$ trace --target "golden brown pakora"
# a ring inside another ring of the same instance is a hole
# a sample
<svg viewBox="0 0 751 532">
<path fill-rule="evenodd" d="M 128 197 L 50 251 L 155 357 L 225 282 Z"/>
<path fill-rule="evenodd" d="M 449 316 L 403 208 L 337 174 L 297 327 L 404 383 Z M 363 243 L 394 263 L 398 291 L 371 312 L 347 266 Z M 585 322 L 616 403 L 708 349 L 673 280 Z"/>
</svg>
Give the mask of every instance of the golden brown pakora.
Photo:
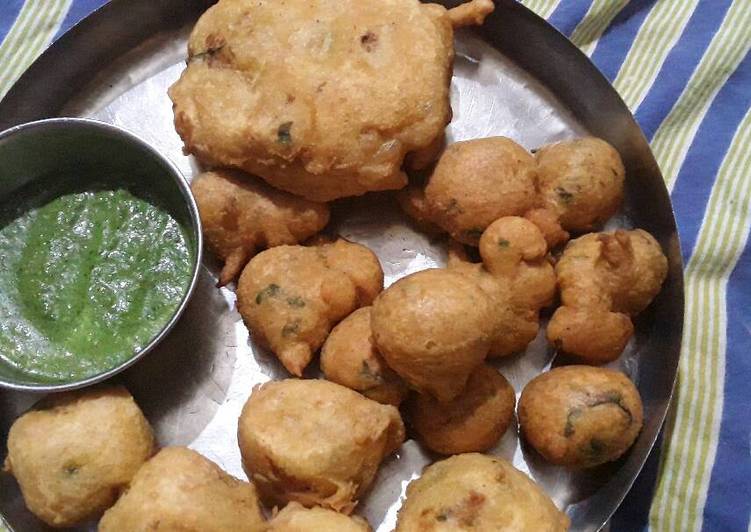
<svg viewBox="0 0 751 532">
<path fill-rule="evenodd" d="M 148 532 L 156 530 L 190 532 L 265 532 L 267 528 L 259 506 L 256 490 L 252 484 L 234 478 L 223 471 L 217 465 L 196 452 L 184 447 L 168 447 L 163 449 L 143 466 L 135 476 L 129 489 L 110 510 L 105 513 L 99 524 L 98 532 Z"/>
<path fill-rule="evenodd" d="M 441 401 L 450 401 L 462 392 L 469 376 L 484 360 L 494 337 L 496 320 L 491 301 L 475 282 L 459 273 L 445 269 L 430 269 L 411 274 L 397 281 L 375 299 L 371 317 L 371 322 L 374 342 L 389 366 L 412 388 L 419 392 L 432 395 Z"/>
<path fill-rule="evenodd" d="M 310 246 L 280 246 L 269 249 L 255 256 L 244 269 L 237 286 L 237 308 L 251 332 L 254 339 L 274 353 L 289 372 L 299 377 L 315 352 L 322 345 L 333 326 L 357 308 L 370 304 L 383 287 L 383 272 L 375 254 L 364 246 L 341 239 L 334 242 Z"/>
<path fill-rule="evenodd" d="M 589 366 L 566 366 L 553 369 L 534 378 L 524 389 L 519 402 L 519 419 L 522 432 L 529 443 L 545 458 L 552 463 L 577 468 L 591 467 L 615 460 L 631 447 L 642 427 L 643 411 L 640 395 L 633 383 L 623 373 L 609 369 Z"/>
<path fill-rule="evenodd" d="M 623 200 L 625 172 L 624 166 L 618 151 L 604 140 L 592 137 L 586 137 L 556 143 L 540 148 L 536 153 L 538 168 L 538 184 L 543 206 L 557 215 L 563 228 L 570 231 L 590 231 L 603 223 L 618 210 Z"/>
<path fill-rule="evenodd" d="M 494 221 L 505 216 L 520 216 L 537 206 L 538 199 L 536 186 L 537 174 L 537 164 L 534 157 L 525 149 L 510 139 L 502 136 L 457 142 L 449 146 L 442 155 L 425 187 L 425 201 L 430 219 L 445 230 L 455 239 L 466 244 L 477 245 L 482 232 Z"/>
<path fill-rule="evenodd" d="M 475 370 L 468 379 L 465 390 L 450 402 L 442 403 L 428 395 L 418 394 L 411 404 L 411 420 L 421 443 L 433 451 L 443 454 L 453 454 L 486 451 L 495 445 L 513 421 L 515 404 L 515 393 L 513 388 L 504 377 L 494 368 L 484 364 Z"/>
<path fill-rule="evenodd" d="M 239 421 L 238 438 L 244 469 L 258 489 L 263 501 L 270 506 L 296 501 L 306 506 L 318 505 L 349 514 L 373 480 L 382 459 L 397 449 L 405 438 L 404 426 L 397 408 L 373 401 L 344 386 L 325 380 L 309 380 L 289 379 L 270 382 L 254 388 L 242 411 Z"/>
<path fill-rule="evenodd" d="M 562 304 L 554 313 L 547 327 L 547 339 L 559 349 L 588 363 L 597 364 L 609 362 L 619 357 L 633 333 L 632 317 L 645 309 L 659 292 L 667 274 L 668 264 L 659 243 L 648 232 L 639 229 L 631 231 L 618 230 L 613 233 L 594 233 L 585 235 L 569 243 L 555 268 Z"/>
<path fill-rule="evenodd" d="M 297 244 L 318 233 L 329 221 L 329 205 L 309 201 L 275 189 L 255 177 L 232 170 L 216 170 L 200 174 L 192 181 L 191 187 L 200 213 L 204 237 L 208 246 L 224 263 L 218 285 L 223 286 L 237 277 L 245 265 L 257 251 L 275 246 Z"/>
<path fill-rule="evenodd" d="M 428 466 L 419 478 L 411 482 L 407 488 L 406 499 L 398 514 L 396 532 L 446 532 L 469 531 L 519 532 L 566 532 L 570 522 L 566 515 L 558 510 L 552 500 L 533 481 L 502 458 L 475 453 L 456 455 Z"/>
<path fill-rule="evenodd" d="M 321 370 L 327 379 L 357 391 L 369 398 L 384 404 L 399 405 L 407 395 L 408 390 L 404 382 L 387 365 L 373 343 L 371 327 L 371 307 L 367 306 L 355 311 L 333 328 L 321 349 L 320 362 Z"/>
<path fill-rule="evenodd" d="M 189 38 L 187 68 L 168 92 L 173 104 L 176 129 L 184 141 L 186 150 L 211 165 L 237 167 L 261 177 L 274 186 L 319 202 L 372 191 L 398 189 L 407 183 L 402 167 L 406 154 L 427 150 L 442 134 L 451 117 L 449 89 L 454 52 L 451 15 L 443 6 L 411 0 L 329 0 L 312 3 L 302 0 L 292 0 L 282 3 L 265 0 L 220 0 L 200 17 Z M 465 9 L 479 21 L 492 8 L 484 0 Z M 465 24 L 473 20 L 467 13 L 458 13 L 457 23 Z"/>
<path fill-rule="evenodd" d="M 12 424 L 8 437 L 8 452 L 4 469 L 15 476 L 28 509 L 47 524 L 54 527 L 70 527 L 97 516 L 115 502 L 120 492 L 126 488 L 138 469 L 153 454 L 154 440 L 149 424 L 127 390 L 121 386 L 95 388 L 51 396 L 43 400 Z"/>
<path fill-rule="evenodd" d="M 269 522 L 268 532 L 371 532 L 372 530 L 367 521 L 358 516 L 348 516 L 332 510 L 320 507 L 307 508 L 295 502 L 290 502 Z"/>
</svg>

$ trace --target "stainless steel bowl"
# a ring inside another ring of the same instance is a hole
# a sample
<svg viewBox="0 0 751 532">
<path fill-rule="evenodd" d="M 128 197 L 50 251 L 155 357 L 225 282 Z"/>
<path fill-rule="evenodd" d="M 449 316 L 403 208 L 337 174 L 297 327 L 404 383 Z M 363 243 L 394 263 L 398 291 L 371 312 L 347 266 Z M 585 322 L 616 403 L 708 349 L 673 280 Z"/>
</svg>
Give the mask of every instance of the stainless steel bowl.
<svg viewBox="0 0 751 532">
<path fill-rule="evenodd" d="M 77 186 L 100 181 L 104 174 L 113 185 L 119 183 L 110 176 L 127 176 L 127 187 L 143 188 L 186 229 L 193 259 L 191 277 L 180 304 L 171 317 L 146 346 L 137 351 L 126 361 L 103 372 L 81 380 L 57 383 L 37 382 L 0 361 L 0 387 L 33 392 L 53 392 L 71 390 L 103 381 L 131 366 L 155 347 L 171 330 L 183 312 L 196 286 L 202 254 L 202 238 L 199 213 L 187 182 L 176 166 L 143 140 L 121 128 L 95 120 L 75 118 L 56 118 L 22 124 L 0 133 L 0 206 L 12 195 L 42 193 L 45 180 L 57 174 L 74 175 Z"/>
</svg>

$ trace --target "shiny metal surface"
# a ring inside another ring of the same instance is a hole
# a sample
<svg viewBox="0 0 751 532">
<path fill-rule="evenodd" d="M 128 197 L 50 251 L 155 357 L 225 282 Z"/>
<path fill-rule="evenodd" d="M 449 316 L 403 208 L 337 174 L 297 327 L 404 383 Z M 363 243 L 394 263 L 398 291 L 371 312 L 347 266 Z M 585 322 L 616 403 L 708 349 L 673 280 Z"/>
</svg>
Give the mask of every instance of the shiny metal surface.
<svg viewBox="0 0 751 532">
<path fill-rule="evenodd" d="M 677 370 L 683 315 L 682 263 L 677 235 L 667 190 L 644 137 L 620 98 L 583 54 L 547 24 L 513 0 L 496 0 L 497 10 L 479 31 L 457 33 L 457 56 L 452 87 L 454 119 L 448 131 L 451 140 L 499 134 L 510 136 L 528 147 L 589 132 L 605 138 L 620 150 L 627 168 L 626 204 L 608 227 L 642 227 L 653 233 L 666 250 L 671 266 L 664 289 L 647 312 L 637 320 L 637 333 L 622 357 L 612 365 L 623 369 L 635 380 L 644 398 L 646 426 L 630 453 L 617 463 L 579 474 L 545 464 L 509 430 L 494 451 L 531 475 L 572 518 L 572 531 L 598 530 L 616 509 L 636 477 L 653 444 L 665 416 Z M 0 105 L 0 128 L 44 116 L 70 115 L 95 117 L 135 132 L 172 159 L 188 177 L 199 169 L 192 158 L 182 156 L 181 143 L 173 129 L 171 107 L 165 91 L 183 69 L 186 38 L 192 23 L 211 2 L 195 0 L 114 0 L 59 40 L 37 61 Z M 243 479 L 236 439 L 236 419 L 254 384 L 286 375 L 274 356 L 255 346 L 235 309 L 232 288 L 215 289 L 216 268 L 210 257 L 206 257 L 195 295 L 173 332 L 154 352 L 121 376 L 155 427 L 160 444 L 187 444 Z M 337 202 L 333 210 L 332 228 L 348 238 L 369 245 L 380 257 L 388 284 L 408 273 L 444 263 L 445 245 L 414 230 L 387 193 Z M 406 484 L 433 458 L 411 439 L 382 467 L 374 487 L 357 509 L 381 532 L 392 530 Z M 550 365 L 555 355 L 540 335 L 527 351 L 498 365 L 519 393 L 527 381 Z M 14 481 L 0 475 L 0 510 L 17 530 L 38 530 L 38 523 L 24 508 Z M 14 418 L 35 399 L 26 394 L 4 393 L 0 395 L 0 441 Z"/>
<path fill-rule="evenodd" d="M 196 285 L 202 256 L 202 238 L 199 213 L 188 184 L 177 167 L 146 142 L 128 131 L 104 122 L 83 118 L 52 118 L 27 123 L 10 128 L 0 133 L 0 205 L 8 197 L 25 190 L 36 196 L 45 193 L 39 181 L 54 175 L 74 171 L 76 178 L 75 186 L 102 180 L 106 176 L 123 176 L 130 180 L 129 184 L 148 188 L 150 193 L 187 229 L 194 258 L 191 278 L 179 306 L 158 334 L 145 346 L 124 362 L 99 374 L 80 380 L 61 383 L 38 382 L 4 363 L 0 363 L 0 388 L 31 392 L 56 392 L 76 389 L 103 381 L 123 371 L 145 356 L 168 335 L 183 313 Z"/>
</svg>

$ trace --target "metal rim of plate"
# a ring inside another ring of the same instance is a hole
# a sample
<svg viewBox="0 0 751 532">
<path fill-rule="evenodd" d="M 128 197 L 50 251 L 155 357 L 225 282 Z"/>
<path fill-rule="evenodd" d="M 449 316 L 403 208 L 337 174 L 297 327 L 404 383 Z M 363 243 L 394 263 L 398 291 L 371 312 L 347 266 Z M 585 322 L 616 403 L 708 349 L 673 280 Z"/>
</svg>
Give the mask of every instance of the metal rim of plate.
<svg viewBox="0 0 751 532">
<path fill-rule="evenodd" d="M 599 530 L 613 514 L 631 487 L 655 442 L 666 415 L 677 375 L 683 320 L 683 268 L 675 221 L 668 193 L 647 141 L 625 104 L 596 67 L 568 40 L 543 20 L 514 0 L 495 0 L 496 11 L 482 27 L 472 30 L 473 34 L 500 52 L 556 96 L 558 101 L 592 134 L 606 139 L 618 149 L 624 160 L 627 172 L 626 197 L 629 204 L 639 207 L 628 212 L 635 225 L 652 233 L 663 246 L 670 263 L 667 281 L 649 312 L 649 363 L 639 366 L 637 384 L 644 400 L 645 422 L 641 435 L 612 476 L 588 497 L 567 506 L 566 510 L 572 521 L 572 530 Z M 214 2 L 209 0 L 112 0 L 72 28 L 37 59 L 0 103 L 0 131 L 24 122 L 61 115 L 67 101 L 87 86 L 101 69 L 131 49 L 163 31 L 175 31 L 193 21 Z M 0 440 L 5 441 L 10 420 L 2 419 L 4 410 L 0 408 Z M 447 8 L 460 2 L 448 1 Z"/>
</svg>

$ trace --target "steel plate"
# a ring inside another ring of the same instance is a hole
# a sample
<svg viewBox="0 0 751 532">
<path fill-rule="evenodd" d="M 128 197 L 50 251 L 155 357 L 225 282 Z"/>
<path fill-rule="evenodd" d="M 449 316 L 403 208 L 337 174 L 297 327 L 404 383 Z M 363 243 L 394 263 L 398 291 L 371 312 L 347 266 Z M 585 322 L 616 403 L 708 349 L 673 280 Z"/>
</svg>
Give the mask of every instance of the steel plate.
<svg viewBox="0 0 751 532">
<path fill-rule="evenodd" d="M 623 356 L 611 365 L 627 372 L 637 384 L 645 402 L 645 426 L 633 449 L 619 462 L 579 474 L 546 464 L 518 440 L 517 431 L 510 429 L 493 452 L 507 458 L 541 484 L 572 520 L 572 531 L 598 531 L 617 508 L 640 471 L 664 420 L 677 371 L 683 315 L 682 263 L 676 228 L 667 190 L 643 134 L 617 94 L 586 57 L 552 27 L 513 0 L 496 0 L 497 9 L 481 29 L 457 33 L 457 55 L 451 93 L 455 117 L 448 130 L 450 141 L 498 134 L 510 136 L 529 148 L 588 132 L 606 139 L 619 149 L 627 168 L 625 209 L 609 222 L 609 227 L 642 227 L 656 236 L 669 256 L 670 270 L 664 288 L 648 311 L 637 319 L 636 333 Z M 190 178 L 197 169 L 196 161 L 182 154 L 180 139 L 173 130 L 171 105 L 165 92 L 184 67 L 186 38 L 195 19 L 213 2 L 202 0 L 113 0 L 60 38 L 30 68 L 0 104 L 0 129 L 30 120 L 55 116 L 86 116 L 123 126 L 155 145 Z M 234 307 L 234 291 L 214 288 L 217 268 L 207 257 L 194 297 L 171 335 L 153 352 L 121 377 L 151 420 L 161 445 L 188 445 L 243 479 L 236 439 L 237 417 L 254 384 L 286 375 L 274 356 L 255 346 Z M 332 225 L 341 235 L 369 246 L 379 255 L 388 284 L 408 273 L 444 263 L 446 246 L 415 231 L 387 194 L 373 194 L 335 204 Z M 378 531 L 392 530 L 405 487 L 433 458 L 410 440 L 382 466 L 377 481 L 358 509 Z M 541 334 L 525 353 L 497 364 L 519 393 L 527 381 L 549 366 L 554 356 Z M 0 510 L 12 527 L 20 531 L 44 529 L 25 508 L 14 479 L 0 475 Z M 27 394 L 0 391 L 0 441 L 4 441 L 11 422 L 39 397 Z"/>
</svg>

